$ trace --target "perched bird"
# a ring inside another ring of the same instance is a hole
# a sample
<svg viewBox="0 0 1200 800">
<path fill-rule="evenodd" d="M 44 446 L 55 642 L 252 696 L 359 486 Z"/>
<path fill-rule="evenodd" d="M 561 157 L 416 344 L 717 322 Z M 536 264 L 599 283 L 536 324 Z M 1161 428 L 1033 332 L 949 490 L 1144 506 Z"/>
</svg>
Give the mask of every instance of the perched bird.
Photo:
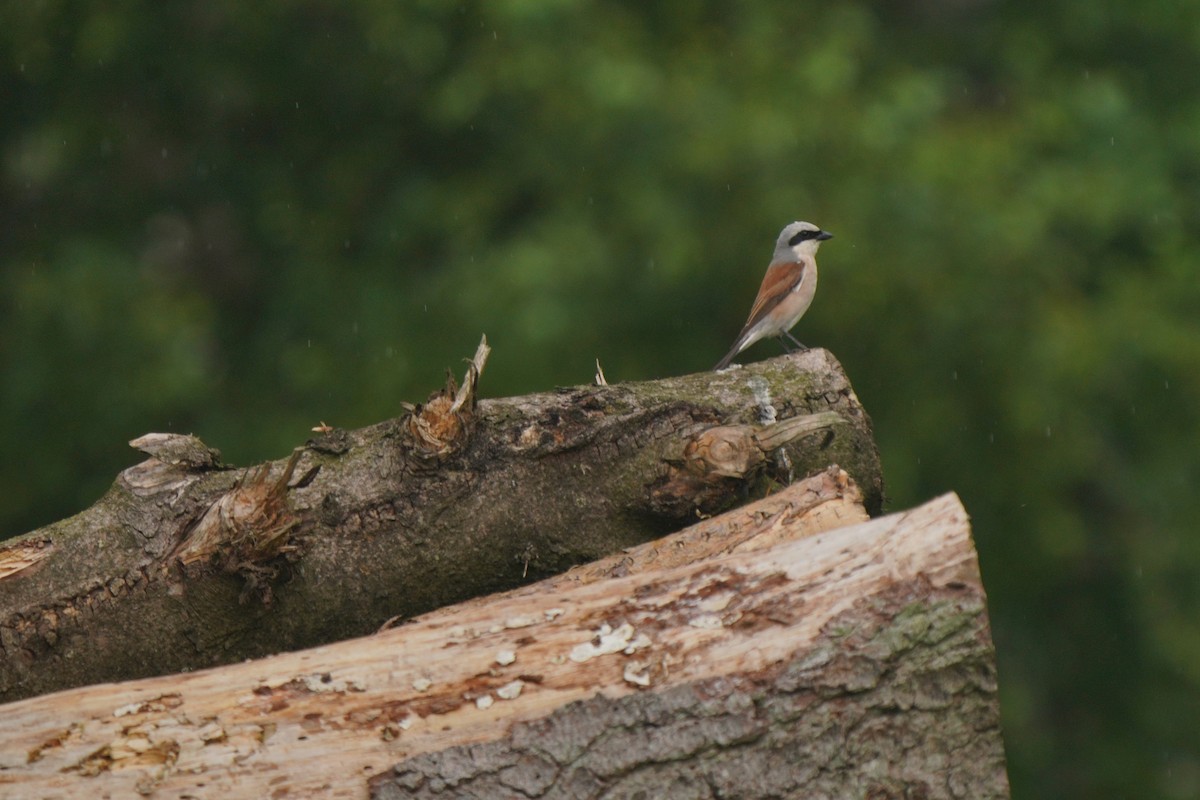
<svg viewBox="0 0 1200 800">
<path fill-rule="evenodd" d="M 817 282 L 817 267 L 815 256 L 821 242 L 832 238 L 832 234 L 808 222 L 798 221 L 787 225 L 778 237 L 773 255 L 746 323 L 729 352 L 713 369 L 720 370 L 728 367 L 733 358 L 758 340 L 768 337 L 779 337 L 786 351 L 790 352 L 785 337 L 802 349 L 808 349 L 788 333 L 811 305 Z"/>
</svg>

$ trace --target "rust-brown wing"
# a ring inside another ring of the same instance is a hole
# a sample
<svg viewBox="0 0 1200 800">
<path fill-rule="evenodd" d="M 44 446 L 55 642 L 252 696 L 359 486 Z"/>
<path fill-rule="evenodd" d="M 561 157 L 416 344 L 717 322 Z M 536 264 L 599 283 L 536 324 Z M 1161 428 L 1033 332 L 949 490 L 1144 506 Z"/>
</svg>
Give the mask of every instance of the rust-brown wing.
<svg viewBox="0 0 1200 800">
<path fill-rule="evenodd" d="M 768 268 L 749 316 L 739 338 L 755 326 L 791 292 L 801 283 L 805 276 L 806 265 L 802 262 L 774 263 Z"/>
</svg>

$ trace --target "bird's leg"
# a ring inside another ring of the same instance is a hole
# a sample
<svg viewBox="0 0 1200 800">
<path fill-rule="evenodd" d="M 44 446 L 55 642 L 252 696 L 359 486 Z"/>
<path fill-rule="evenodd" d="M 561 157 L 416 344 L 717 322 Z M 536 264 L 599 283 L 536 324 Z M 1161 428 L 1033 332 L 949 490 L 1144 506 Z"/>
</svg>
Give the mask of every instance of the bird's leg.
<svg viewBox="0 0 1200 800">
<path fill-rule="evenodd" d="M 798 347 L 800 351 L 807 351 L 809 348 L 801 343 L 790 334 L 790 332 L 785 331 L 780 338 L 782 342 L 785 337 Z M 785 350 L 787 346 L 785 342 Z"/>
</svg>

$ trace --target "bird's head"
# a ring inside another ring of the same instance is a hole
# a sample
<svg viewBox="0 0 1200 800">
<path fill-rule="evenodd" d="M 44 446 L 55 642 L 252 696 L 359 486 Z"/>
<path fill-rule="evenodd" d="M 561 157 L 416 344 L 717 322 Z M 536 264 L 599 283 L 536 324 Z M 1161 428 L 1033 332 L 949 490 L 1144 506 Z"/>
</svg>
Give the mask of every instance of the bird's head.
<svg viewBox="0 0 1200 800">
<path fill-rule="evenodd" d="M 781 232 L 776 244 L 773 262 L 783 262 L 794 261 L 800 256 L 814 256 L 821 242 L 830 239 L 833 235 L 808 222 L 798 221 L 786 226 Z"/>
</svg>

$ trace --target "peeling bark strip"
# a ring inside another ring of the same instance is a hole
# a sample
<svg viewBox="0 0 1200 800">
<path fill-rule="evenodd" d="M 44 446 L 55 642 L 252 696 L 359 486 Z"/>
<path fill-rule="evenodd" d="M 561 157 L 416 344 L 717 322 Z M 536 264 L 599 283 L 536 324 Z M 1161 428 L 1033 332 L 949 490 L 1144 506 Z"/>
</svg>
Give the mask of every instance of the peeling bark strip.
<svg viewBox="0 0 1200 800">
<path fill-rule="evenodd" d="M 136 442 L 155 457 L 123 472 L 104 498 L 82 513 L 16 540 L 0 552 L 0 634 L 0 702 L 75 686 L 203 668 L 370 633 L 390 618 L 404 618 L 544 577 L 654 538 L 695 521 L 698 509 L 709 513 L 839 463 L 862 488 L 868 510 L 879 511 L 882 493 L 879 460 L 867 418 L 836 360 L 818 349 L 715 375 L 708 373 L 646 383 L 580 387 L 524 397 L 474 402 L 474 390 L 486 353 L 483 345 L 463 380 L 401 418 L 359 430 L 330 430 L 297 450 L 290 460 L 233 470 L 196 437 L 151 435 Z M 719 465 L 739 462 L 735 445 L 704 443 L 705 433 L 722 426 L 739 433 L 749 476 L 737 477 Z"/>
<path fill-rule="evenodd" d="M 291 797 L 364 798 L 370 789 L 377 797 L 634 797 L 844 797 L 1007 798 L 992 649 L 979 574 L 965 513 L 952 494 L 906 513 L 808 535 L 802 522 L 837 500 L 824 489 L 792 486 L 783 502 L 730 513 L 745 520 L 765 515 L 762 532 L 777 544 L 634 575 L 563 586 L 561 581 L 447 609 L 375 636 L 214 670 L 66 692 L 6 705 L 0 730 L 0 788 L 14 796 L 61 798 L 89 796 Z M 656 543 L 665 552 L 704 540 L 688 531 Z"/>
</svg>

